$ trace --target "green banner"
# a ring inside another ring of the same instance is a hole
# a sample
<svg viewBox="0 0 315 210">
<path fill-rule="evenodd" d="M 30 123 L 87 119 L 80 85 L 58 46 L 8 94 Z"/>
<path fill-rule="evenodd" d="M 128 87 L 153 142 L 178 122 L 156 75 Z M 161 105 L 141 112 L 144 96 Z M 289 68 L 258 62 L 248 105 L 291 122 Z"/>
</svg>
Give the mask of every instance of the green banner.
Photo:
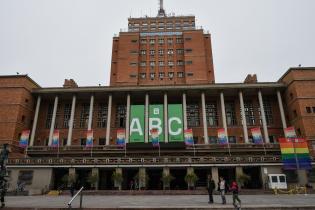
<svg viewBox="0 0 315 210">
<path fill-rule="evenodd" d="M 144 142 L 144 125 L 145 127 L 144 118 L 144 112 L 145 106 L 143 105 L 132 105 L 130 109 L 130 143 Z"/>
<path fill-rule="evenodd" d="M 150 137 L 149 140 L 151 143 L 151 132 L 150 134 L 151 129 L 156 129 L 158 130 L 159 138 L 159 142 L 163 142 L 165 141 L 164 136 L 164 106 L 162 105 L 150 105 L 149 108 L 149 133 Z"/>
<path fill-rule="evenodd" d="M 169 138 L 169 142 L 182 142 L 184 141 L 183 132 L 183 119 L 182 115 L 183 115 L 182 105 L 180 104 L 169 104 L 168 107 L 168 128 Z"/>
</svg>

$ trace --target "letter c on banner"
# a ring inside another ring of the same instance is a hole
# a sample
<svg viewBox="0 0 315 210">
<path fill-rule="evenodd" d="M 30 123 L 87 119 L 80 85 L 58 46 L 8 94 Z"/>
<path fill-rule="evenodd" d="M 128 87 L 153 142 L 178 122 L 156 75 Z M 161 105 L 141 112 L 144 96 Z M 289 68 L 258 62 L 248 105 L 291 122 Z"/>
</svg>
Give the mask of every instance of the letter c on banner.
<svg viewBox="0 0 315 210">
<path fill-rule="evenodd" d="M 182 129 L 179 125 L 178 127 L 180 127 L 175 131 L 172 130 L 172 123 L 175 122 L 177 122 L 180 126 L 182 123 L 182 121 L 177 117 L 173 117 L 169 119 L 169 134 L 174 136 L 178 135 L 182 133 Z"/>
</svg>

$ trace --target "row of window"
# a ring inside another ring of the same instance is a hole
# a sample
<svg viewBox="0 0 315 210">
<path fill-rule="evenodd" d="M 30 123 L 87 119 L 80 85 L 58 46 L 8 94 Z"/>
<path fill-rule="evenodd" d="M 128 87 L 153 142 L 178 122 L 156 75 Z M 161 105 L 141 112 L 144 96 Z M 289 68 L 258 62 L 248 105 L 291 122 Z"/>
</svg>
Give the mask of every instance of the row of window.
<svg viewBox="0 0 315 210">
<path fill-rule="evenodd" d="M 150 27 L 131 27 L 133 26 L 128 27 L 128 31 L 133 32 L 137 32 L 141 30 L 142 31 L 150 31 L 163 30 L 167 29 L 165 30 L 188 30 L 195 29 L 195 26 L 191 25 L 191 26 L 161 26 L 155 27 L 155 26 L 148 28 Z"/>
<path fill-rule="evenodd" d="M 151 44 L 155 44 L 157 40 L 158 44 L 163 44 L 165 43 L 165 39 L 163 38 L 158 38 L 158 40 L 152 38 L 148 40 L 146 39 L 141 39 L 140 42 L 142 44 L 147 44 L 147 43 Z M 178 44 L 182 44 L 183 42 L 183 38 L 176 38 L 176 43 Z M 168 38 L 166 39 L 168 44 L 173 44 L 174 40 L 173 38 Z"/>
<path fill-rule="evenodd" d="M 200 127 L 200 108 L 199 104 L 187 104 L 187 119 L 188 127 Z M 261 113 L 259 107 L 255 108 L 252 102 L 244 102 L 246 121 L 247 125 L 256 125 L 257 119 L 255 114 L 256 109 L 258 113 L 258 122 L 262 125 L 261 118 Z M 211 102 L 206 104 L 206 115 L 207 123 L 209 127 L 215 127 L 219 125 L 218 118 L 218 111 L 216 102 Z M 61 117 L 61 108 L 62 107 L 58 106 L 56 115 L 55 128 L 68 128 L 71 114 L 71 104 L 65 104 L 63 111 L 63 121 L 62 125 L 59 125 L 59 120 Z M 229 126 L 233 126 L 237 125 L 235 102 L 226 102 L 225 106 L 227 125 Z M 81 104 L 79 123 L 77 127 L 74 119 L 74 128 L 87 128 L 89 115 L 89 104 Z M 101 128 L 105 128 L 107 120 L 108 108 L 106 104 L 99 104 L 97 111 L 97 127 Z M 118 105 L 116 113 L 116 127 L 125 127 L 126 111 L 126 105 Z M 273 124 L 273 115 L 271 103 L 270 101 L 264 101 L 264 106 L 267 125 Z M 52 120 L 53 110 L 53 104 L 49 104 L 46 121 L 46 128 L 50 128 Z M 177 75 L 180 78 L 184 77 L 184 72 L 178 72 Z M 174 77 L 174 73 L 169 71 L 168 76 L 170 78 Z M 149 77 L 155 79 L 155 73 L 151 73 Z M 165 74 L 161 72 L 159 75 L 160 78 L 165 77 Z M 142 74 L 140 76 L 143 80 L 147 76 Z"/>
<path fill-rule="evenodd" d="M 306 112 L 309 113 L 315 113 L 315 107 L 306 107 Z"/>
<path fill-rule="evenodd" d="M 160 49 L 157 51 L 158 53 L 158 55 L 163 56 L 165 54 L 165 50 L 164 49 Z M 184 53 L 184 49 L 177 49 L 176 52 L 179 55 L 183 55 Z M 173 55 L 175 51 L 173 50 L 175 49 L 168 49 L 167 52 L 168 55 Z M 150 50 L 148 51 L 149 55 L 154 56 L 156 53 L 156 50 Z M 140 55 L 145 55 L 147 54 L 147 50 L 140 50 Z M 188 53 L 192 52 L 192 49 L 186 49 L 185 51 Z M 137 52 L 135 51 L 130 51 L 131 54 L 137 54 Z"/>
<path fill-rule="evenodd" d="M 184 78 L 185 75 L 184 72 L 177 72 L 177 77 L 180 78 Z M 167 75 L 163 72 L 159 72 L 158 75 L 159 78 L 161 79 L 165 78 L 165 75 Z M 174 74 L 175 76 L 174 72 L 168 72 L 167 74 L 168 78 L 174 78 Z M 139 75 L 141 79 L 146 79 L 147 75 L 146 73 L 140 73 Z M 156 75 L 155 73 L 150 73 L 149 75 L 151 80 L 155 79 Z"/>
<path fill-rule="evenodd" d="M 185 62 L 181 60 L 178 60 L 176 63 L 177 66 L 184 66 Z M 147 66 L 147 62 L 145 61 L 141 61 L 140 64 L 141 67 L 145 67 Z M 156 66 L 156 61 L 150 61 L 149 64 L 149 66 L 153 67 Z M 174 66 L 175 64 L 175 62 L 173 61 L 168 61 L 167 64 L 169 66 Z M 163 61 L 158 61 L 158 66 L 165 66 L 165 62 Z M 191 62 L 186 62 L 187 64 L 191 64 Z M 134 66 L 134 63 L 132 63 L 132 66 Z"/>
<path fill-rule="evenodd" d="M 129 23 L 128 26 L 133 27 L 146 26 L 150 26 L 148 25 L 153 26 L 162 26 L 166 25 L 169 26 L 175 24 L 175 26 L 179 26 L 182 25 L 186 26 L 193 25 L 194 27 L 195 23 L 194 21 L 188 22 L 190 21 L 183 21 L 185 22 L 179 21 L 174 21 L 176 22 L 171 21 L 163 22 L 165 21 L 160 21 L 158 22 L 153 22 L 147 23 L 149 22 L 135 23 Z"/>
</svg>

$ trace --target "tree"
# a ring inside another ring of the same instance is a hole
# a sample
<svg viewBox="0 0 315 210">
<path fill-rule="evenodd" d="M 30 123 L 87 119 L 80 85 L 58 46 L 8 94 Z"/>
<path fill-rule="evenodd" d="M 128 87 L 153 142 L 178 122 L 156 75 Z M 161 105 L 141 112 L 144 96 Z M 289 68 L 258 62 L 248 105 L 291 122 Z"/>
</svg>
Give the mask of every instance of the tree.
<svg viewBox="0 0 315 210">
<path fill-rule="evenodd" d="M 197 175 L 193 172 L 189 172 L 191 173 L 187 173 L 185 177 L 185 182 L 187 183 L 188 187 L 188 189 L 194 189 L 195 185 L 195 184 L 198 179 Z"/>
<path fill-rule="evenodd" d="M 95 189 L 96 191 L 97 189 L 97 184 L 99 180 L 99 178 L 98 174 L 94 173 L 96 174 L 90 173 L 88 177 L 87 182 L 91 184 L 91 187 Z"/>
<path fill-rule="evenodd" d="M 123 178 L 122 173 L 115 171 L 114 171 L 112 175 L 112 181 L 113 181 L 116 188 L 118 188 L 118 190 L 121 190 L 122 186 Z"/>
<path fill-rule="evenodd" d="M 237 176 L 237 181 L 240 187 L 244 187 L 245 184 L 250 183 L 248 182 L 252 179 L 251 178 L 249 175 L 245 174 L 242 174 Z"/>
<path fill-rule="evenodd" d="M 170 184 L 173 179 L 174 181 L 174 177 L 170 174 L 166 174 L 165 172 L 163 172 L 161 180 L 163 183 L 163 190 L 169 190 L 170 188 Z"/>
</svg>

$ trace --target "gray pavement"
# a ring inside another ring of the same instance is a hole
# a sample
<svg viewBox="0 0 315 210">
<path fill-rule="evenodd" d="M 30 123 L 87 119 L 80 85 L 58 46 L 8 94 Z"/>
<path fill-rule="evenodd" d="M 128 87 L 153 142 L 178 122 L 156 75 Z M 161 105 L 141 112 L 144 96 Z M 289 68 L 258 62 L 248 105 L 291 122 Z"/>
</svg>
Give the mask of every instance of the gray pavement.
<svg viewBox="0 0 315 210">
<path fill-rule="evenodd" d="M 221 199 L 218 195 L 214 196 L 215 204 L 211 205 L 208 204 L 208 196 L 204 195 L 175 195 L 173 196 L 169 195 L 145 196 L 141 195 L 135 196 L 112 196 L 88 195 L 83 197 L 83 207 L 88 208 L 126 208 L 130 207 L 137 208 L 153 207 L 168 208 L 207 208 L 211 207 L 216 208 L 232 208 L 232 195 L 227 195 L 227 205 L 220 205 Z M 240 195 L 243 207 L 293 207 L 297 206 L 301 207 L 314 206 L 315 210 L 315 194 L 310 195 Z M 7 207 L 20 207 L 25 208 L 29 207 L 44 208 L 63 208 L 67 207 L 67 203 L 71 198 L 68 196 L 8 196 L 6 200 Z M 73 207 L 79 207 L 79 198 L 73 203 Z"/>
</svg>

